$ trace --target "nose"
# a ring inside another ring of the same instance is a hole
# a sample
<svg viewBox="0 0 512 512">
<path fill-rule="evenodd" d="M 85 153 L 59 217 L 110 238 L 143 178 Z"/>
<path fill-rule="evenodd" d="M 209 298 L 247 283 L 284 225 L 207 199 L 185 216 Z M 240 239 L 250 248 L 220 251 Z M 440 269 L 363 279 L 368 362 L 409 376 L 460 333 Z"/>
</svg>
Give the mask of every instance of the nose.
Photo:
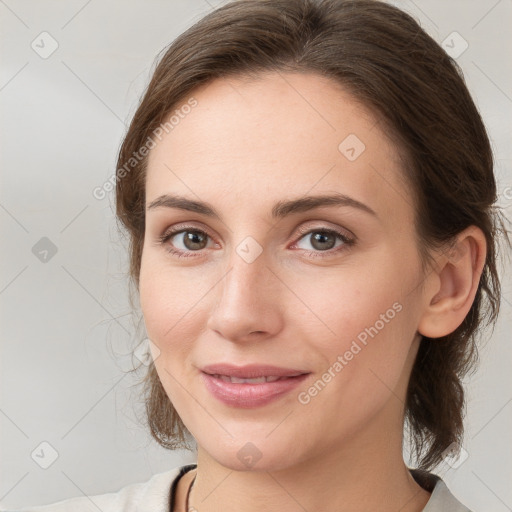
<svg viewBox="0 0 512 512">
<path fill-rule="evenodd" d="M 272 270 L 268 267 L 264 252 L 253 261 L 248 263 L 233 249 L 233 254 L 227 271 L 223 278 L 215 287 L 213 293 L 213 299 L 215 303 L 208 321 L 207 326 L 225 339 L 234 342 L 245 342 L 265 339 L 277 335 L 282 328 L 282 310 L 283 306 L 280 301 L 283 285 Z"/>
</svg>

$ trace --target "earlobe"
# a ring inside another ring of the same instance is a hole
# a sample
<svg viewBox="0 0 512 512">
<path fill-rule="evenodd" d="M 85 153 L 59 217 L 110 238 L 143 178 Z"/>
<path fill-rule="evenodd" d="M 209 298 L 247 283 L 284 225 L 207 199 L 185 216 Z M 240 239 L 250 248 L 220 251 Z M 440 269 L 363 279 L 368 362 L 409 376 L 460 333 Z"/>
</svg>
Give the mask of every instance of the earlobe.
<svg viewBox="0 0 512 512">
<path fill-rule="evenodd" d="M 424 287 L 425 293 L 424 299 L 426 305 L 418 326 L 418 332 L 424 336 L 432 338 L 438 338 L 450 334 L 462 324 L 473 303 L 478 287 L 481 275 L 485 262 L 487 246 L 485 236 L 481 230 L 475 226 L 470 226 L 458 235 L 456 243 L 447 251 L 441 252 L 437 258 L 437 266 L 426 279 L 433 284 Z"/>
</svg>

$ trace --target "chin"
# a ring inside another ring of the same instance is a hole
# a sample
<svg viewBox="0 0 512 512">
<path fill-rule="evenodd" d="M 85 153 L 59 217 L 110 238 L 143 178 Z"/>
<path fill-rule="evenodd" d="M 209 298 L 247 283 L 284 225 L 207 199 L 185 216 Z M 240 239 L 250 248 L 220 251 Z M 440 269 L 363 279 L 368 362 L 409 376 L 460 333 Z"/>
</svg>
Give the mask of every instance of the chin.
<svg viewBox="0 0 512 512">
<path fill-rule="evenodd" d="M 279 440 L 277 436 L 274 440 L 270 441 L 265 434 L 251 436 L 249 435 L 234 437 L 232 438 L 226 433 L 226 443 L 218 443 L 206 450 L 211 458 L 215 459 L 217 463 L 231 470 L 244 472 L 249 471 L 257 472 L 268 471 L 278 471 L 286 469 L 300 462 L 300 453 L 296 451 L 297 446 L 291 446 L 287 443 Z"/>
</svg>

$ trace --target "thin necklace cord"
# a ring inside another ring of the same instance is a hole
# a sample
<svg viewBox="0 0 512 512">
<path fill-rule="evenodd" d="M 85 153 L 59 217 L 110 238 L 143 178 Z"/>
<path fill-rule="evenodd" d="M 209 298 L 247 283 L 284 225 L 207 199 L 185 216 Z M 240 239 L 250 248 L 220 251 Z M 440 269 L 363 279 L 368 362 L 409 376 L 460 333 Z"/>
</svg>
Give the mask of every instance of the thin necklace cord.
<svg viewBox="0 0 512 512">
<path fill-rule="evenodd" d="M 186 498 L 186 512 L 189 512 L 189 499 L 190 493 L 191 491 L 197 475 L 195 475 L 189 487 Z"/>
</svg>

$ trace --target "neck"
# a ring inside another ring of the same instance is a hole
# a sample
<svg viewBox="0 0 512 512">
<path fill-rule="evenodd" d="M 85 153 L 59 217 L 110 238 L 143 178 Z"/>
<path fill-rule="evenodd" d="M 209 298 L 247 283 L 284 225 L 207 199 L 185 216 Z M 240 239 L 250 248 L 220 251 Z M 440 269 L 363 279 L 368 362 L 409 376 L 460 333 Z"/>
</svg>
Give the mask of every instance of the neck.
<svg viewBox="0 0 512 512">
<path fill-rule="evenodd" d="M 403 461 L 401 428 L 400 435 L 390 436 L 390 431 L 382 428 L 379 433 L 370 428 L 345 442 L 341 449 L 333 451 L 332 446 L 306 460 L 302 460 L 283 469 L 273 471 L 272 467 L 257 469 L 258 464 L 250 470 L 240 471 L 222 465 L 199 446 L 196 478 L 189 502 L 189 507 L 205 512 L 221 510 L 228 512 L 236 511 L 253 512 L 264 510 L 270 512 L 295 512 L 299 510 L 321 510 L 325 512 L 335 512 L 378 510 L 382 512 L 420 512 L 425 506 L 431 495 L 415 482 Z"/>
</svg>

